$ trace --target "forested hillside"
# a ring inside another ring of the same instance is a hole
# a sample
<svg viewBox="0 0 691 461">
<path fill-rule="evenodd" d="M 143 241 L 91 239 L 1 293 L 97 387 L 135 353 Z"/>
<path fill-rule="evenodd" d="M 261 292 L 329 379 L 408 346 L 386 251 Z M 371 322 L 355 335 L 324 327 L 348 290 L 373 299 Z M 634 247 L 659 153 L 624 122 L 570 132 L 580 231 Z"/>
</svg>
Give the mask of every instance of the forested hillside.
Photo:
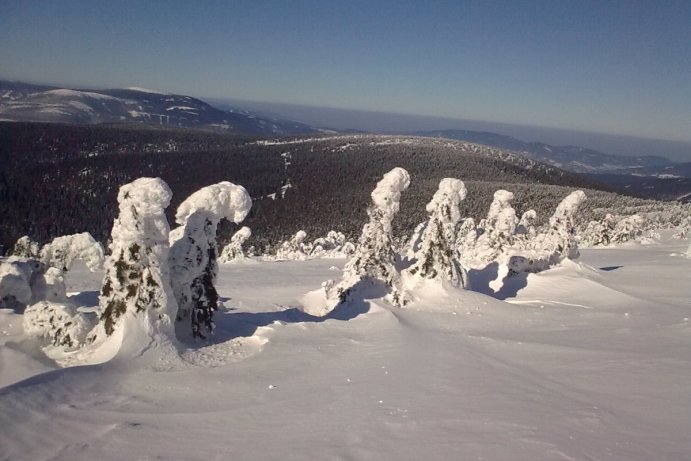
<svg viewBox="0 0 691 461">
<path fill-rule="evenodd" d="M 372 136 L 337 136 L 305 139 L 259 140 L 190 130 L 113 126 L 71 126 L 44 124 L 0 123 L 0 243 L 8 250 L 18 237 L 27 234 L 41 243 L 60 235 L 88 231 L 101 241 L 106 240 L 117 211 L 116 197 L 119 186 L 142 176 L 162 177 L 175 193 L 167 215 L 172 224 L 175 208 L 190 194 L 204 186 L 226 180 L 245 186 L 253 199 L 252 211 L 244 224 L 253 229 L 251 243 L 260 251 L 303 229 L 313 238 L 335 229 L 355 238 L 366 218 L 365 210 L 372 188 L 385 172 L 396 166 L 406 168 L 412 176 L 411 186 L 403 195 L 400 214 L 395 220 L 395 231 L 400 235 L 410 232 L 425 216 L 425 206 L 443 177 L 455 177 L 463 180 L 468 188 L 468 197 L 463 203 L 462 214 L 479 218 L 485 216 L 495 190 L 502 188 L 515 192 L 515 206 L 518 213 L 534 207 L 540 219 L 545 219 L 560 200 L 572 189 L 607 189 L 597 182 L 496 149 L 463 142 L 427 138 Z M 587 191 L 588 197 L 582 219 L 591 219 L 593 209 L 641 205 L 646 201 L 599 191 Z M 221 241 L 228 239 L 232 230 L 228 223 L 220 228 Z"/>
</svg>

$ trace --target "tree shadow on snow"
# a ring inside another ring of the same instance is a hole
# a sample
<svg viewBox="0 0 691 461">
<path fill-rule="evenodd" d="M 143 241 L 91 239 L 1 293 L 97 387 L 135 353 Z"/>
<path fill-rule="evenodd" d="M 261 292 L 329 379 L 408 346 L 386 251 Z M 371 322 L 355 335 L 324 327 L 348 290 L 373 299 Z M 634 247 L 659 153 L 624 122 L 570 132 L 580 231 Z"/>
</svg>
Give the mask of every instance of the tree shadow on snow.
<svg viewBox="0 0 691 461">
<path fill-rule="evenodd" d="M 308 323 L 320 323 L 330 320 L 348 321 L 360 315 L 368 312 L 370 308 L 369 300 L 380 298 L 386 295 L 389 291 L 383 285 L 366 280 L 362 280 L 352 287 L 346 301 L 341 303 L 329 313 L 322 317 L 314 316 L 304 312 L 299 308 L 286 306 L 286 309 L 273 312 L 238 312 L 232 308 L 214 314 L 214 320 L 216 327 L 213 334 L 207 335 L 207 339 L 195 340 L 190 337 L 180 338 L 180 329 L 178 329 L 178 338 L 188 347 L 204 347 L 229 341 L 241 337 L 250 337 L 254 335 L 258 328 L 271 325 L 275 322 L 283 324 Z M 182 321 L 189 322 L 189 318 Z M 230 299 L 224 298 L 224 302 Z"/>
<path fill-rule="evenodd" d="M 471 290 L 477 292 L 493 297 L 500 300 L 505 300 L 516 296 L 519 291 L 527 286 L 527 281 L 528 273 L 519 273 L 504 277 L 498 290 L 495 291 L 490 284 L 497 279 L 499 271 L 499 265 L 496 261 L 479 270 L 471 268 L 468 272 L 468 278 Z"/>
<path fill-rule="evenodd" d="M 609 266 L 598 268 L 600 269 L 598 270 L 610 272 L 608 271 L 614 271 L 623 267 L 624 266 L 618 265 L 616 266 Z"/>
</svg>

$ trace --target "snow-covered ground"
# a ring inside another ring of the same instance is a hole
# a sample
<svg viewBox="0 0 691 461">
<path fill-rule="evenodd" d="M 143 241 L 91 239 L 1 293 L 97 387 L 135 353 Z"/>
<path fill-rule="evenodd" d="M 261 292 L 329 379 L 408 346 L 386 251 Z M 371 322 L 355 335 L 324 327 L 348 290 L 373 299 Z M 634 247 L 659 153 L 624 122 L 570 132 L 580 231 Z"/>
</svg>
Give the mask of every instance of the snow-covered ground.
<svg viewBox="0 0 691 461">
<path fill-rule="evenodd" d="M 344 260 L 265 262 L 250 260 L 220 266 L 219 291 L 228 310 L 217 315 L 217 332 L 211 341 L 187 346 L 179 358 L 153 367 L 119 361 L 58 370 L 41 352 L 36 343 L 22 336 L 21 316 L 5 309 L 0 316 L 0 460 L 266 460 L 423 460 L 691 460 L 691 260 L 682 256 L 689 242 L 664 238 L 663 243 L 644 246 L 633 243 L 615 248 L 584 250 L 578 264 L 566 261 L 561 267 L 515 280 L 502 291 L 505 302 L 474 291 L 426 290 L 405 308 L 396 308 L 381 299 L 360 302 L 324 321 L 298 311 L 304 295 L 328 279 L 339 279 Z M 101 276 L 76 267 L 66 278 L 68 287 L 84 305 L 95 305 Z"/>
</svg>

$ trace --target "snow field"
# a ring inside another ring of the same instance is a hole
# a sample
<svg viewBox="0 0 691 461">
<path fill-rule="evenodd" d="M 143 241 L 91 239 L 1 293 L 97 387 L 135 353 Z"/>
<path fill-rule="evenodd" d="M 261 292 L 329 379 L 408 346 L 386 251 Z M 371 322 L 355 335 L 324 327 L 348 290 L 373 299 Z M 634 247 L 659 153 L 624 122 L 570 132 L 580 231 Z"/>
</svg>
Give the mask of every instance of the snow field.
<svg viewBox="0 0 691 461">
<path fill-rule="evenodd" d="M 394 307 L 383 299 L 363 300 L 337 318 L 317 319 L 300 312 L 302 296 L 338 274 L 331 266 L 343 267 L 344 259 L 270 262 L 252 260 L 220 265 L 217 287 L 226 310 L 216 313 L 217 332 L 207 341 L 181 344 L 180 358 L 164 367 L 141 366 L 136 360 L 56 370 L 21 333 L 20 316 L 7 310 L 0 313 L 0 416 L 0 459 L 33 459 L 164 459 L 197 460 L 228 459 L 334 459 L 651 460 L 685 460 L 691 451 L 691 387 L 691 287 L 688 277 L 691 261 L 682 256 L 689 242 L 669 239 L 663 232 L 663 243 L 645 246 L 632 243 L 613 248 L 582 250 L 579 263 L 568 262 L 540 274 L 527 274 L 522 287 L 504 302 L 477 292 L 458 290 L 427 282 L 405 308 Z M 67 289 L 85 299 L 101 285 L 78 266 L 66 276 Z"/>
</svg>

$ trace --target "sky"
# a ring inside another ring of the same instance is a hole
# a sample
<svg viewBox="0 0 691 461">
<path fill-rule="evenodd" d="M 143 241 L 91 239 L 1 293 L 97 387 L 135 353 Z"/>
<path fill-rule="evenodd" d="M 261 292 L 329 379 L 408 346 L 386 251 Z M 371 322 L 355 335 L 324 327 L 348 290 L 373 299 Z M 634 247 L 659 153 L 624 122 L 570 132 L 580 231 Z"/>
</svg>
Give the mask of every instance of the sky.
<svg viewBox="0 0 691 461">
<path fill-rule="evenodd" d="M 260 1 L 67 1 L 0 0 L 0 78 L 87 88 L 103 88 L 135 86 L 196 96 L 422 115 L 625 135 L 691 142 L 691 1 L 582 0 L 512 1 L 384 1 Z"/>
</svg>

